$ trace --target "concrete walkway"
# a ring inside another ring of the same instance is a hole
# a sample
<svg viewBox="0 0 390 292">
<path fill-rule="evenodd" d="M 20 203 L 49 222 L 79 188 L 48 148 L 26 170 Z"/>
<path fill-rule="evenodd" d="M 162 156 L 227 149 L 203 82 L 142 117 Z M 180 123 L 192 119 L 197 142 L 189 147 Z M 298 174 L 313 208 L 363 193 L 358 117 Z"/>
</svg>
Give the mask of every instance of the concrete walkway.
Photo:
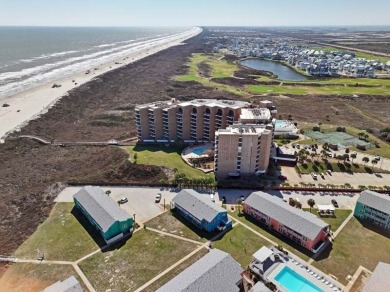
<svg viewBox="0 0 390 292">
<path fill-rule="evenodd" d="M 202 245 L 205 243 L 203 242 L 202 242 L 190 239 L 173 234 L 166 232 L 155 229 L 154 228 L 146 227 L 146 229 L 157 233 L 172 237 L 178 239 L 193 243 L 198 245 Z"/>
<path fill-rule="evenodd" d="M 355 273 L 352 277 L 351 281 L 349 281 L 349 282 L 345 288 L 345 291 L 350 291 L 350 290 L 362 272 L 364 271 L 370 274 L 372 274 L 372 272 L 364 267 L 363 266 L 359 266 Z"/>
<path fill-rule="evenodd" d="M 87 278 L 76 263 L 73 263 L 72 265 L 75 270 L 83 281 L 84 283 L 87 287 L 90 292 L 96 292 L 96 291 L 91 284 Z"/>
</svg>

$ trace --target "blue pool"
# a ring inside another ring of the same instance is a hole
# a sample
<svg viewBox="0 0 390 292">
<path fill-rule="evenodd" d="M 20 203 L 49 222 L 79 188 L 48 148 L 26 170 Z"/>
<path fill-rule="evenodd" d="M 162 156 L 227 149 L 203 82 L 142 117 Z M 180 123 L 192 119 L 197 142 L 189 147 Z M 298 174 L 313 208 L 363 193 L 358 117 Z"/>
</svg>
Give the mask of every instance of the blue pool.
<svg viewBox="0 0 390 292">
<path fill-rule="evenodd" d="M 321 292 L 323 291 L 308 280 L 303 277 L 295 272 L 291 269 L 289 267 L 285 266 L 274 278 L 274 280 L 284 287 L 286 289 L 291 292 Z"/>
<path fill-rule="evenodd" d="M 200 155 L 209 148 L 207 147 L 200 147 L 198 148 L 197 148 L 193 150 L 192 149 L 192 153 L 193 153 L 199 156 Z"/>
<path fill-rule="evenodd" d="M 284 120 L 276 120 L 275 123 L 275 127 L 280 127 L 289 125 L 288 124 L 288 122 Z"/>
</svg>

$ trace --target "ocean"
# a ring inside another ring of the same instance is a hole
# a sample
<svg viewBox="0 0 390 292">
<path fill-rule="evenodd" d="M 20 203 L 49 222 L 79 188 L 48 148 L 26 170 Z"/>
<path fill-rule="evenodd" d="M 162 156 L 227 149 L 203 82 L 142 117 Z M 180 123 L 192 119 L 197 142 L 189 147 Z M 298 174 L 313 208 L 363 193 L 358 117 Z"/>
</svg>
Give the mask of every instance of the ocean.
<svg viewBox="0 0 390 292">
<path fill-rule="evenodd" d="M 117 59 L 154 41 L 187 31 L 192 28 L 102 28 L 96 27 L 90 28 L 80 27 L 0 27 L 0 97 L 6 97 L 33 87 L 50 82 L 59 78 L 85 70 L 89 70 L 104 62 Z"/>
</svg>

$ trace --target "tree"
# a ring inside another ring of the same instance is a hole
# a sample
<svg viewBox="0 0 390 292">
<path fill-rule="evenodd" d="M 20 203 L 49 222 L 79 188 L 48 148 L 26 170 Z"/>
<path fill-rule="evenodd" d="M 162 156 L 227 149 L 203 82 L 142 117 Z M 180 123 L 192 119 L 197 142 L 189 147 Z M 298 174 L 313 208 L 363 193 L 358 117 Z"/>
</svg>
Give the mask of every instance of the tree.
<svg viewBox="0 0 390 292">
<path fill-rule="evenodd" d="M 362 139 L 365 134 L 364 132 L 360 132 L 359 134 L 358 132 L 358 138 L 361 139 Z"/>
<path fill-rule="evenodd" d="M 238 210 L 238 214 L 240 214 L 242 202 L 242 199 L 237 199 Z"/>
<path fill-rule="evenodd" d="M 350 156 L 350 157 L 352 161 L 353 164 L 353 160 L 356 159 L 357 155 L 356 153 L 352 153 Z"/>
<path fill-rule="evenodd" d="M 343 155 L 337 155 L 336 158 L 339 164 L 340 160 L 343 160 Z"/>
<path fill-rule="evenodd" d="M 370 136 L 366 133 L 362 136 L 365 138 L 363 139 L 367 141 L 369 137 Z"/>
<path fill-rule="evenodd" d="M 376 160 L 376 159 L 373 159 L 371 162 L 373 167 L 375 165 L 379 162 Z"/>
<path fill-rule="evenodd" d="M 367 163 L 371 160 L 367 157 L 363 157 L 362 160 L 364 163 L 365 166 L 366 164 Z"/>
<path fill-rule="evenodd" d="M 314 207 L 315 203 L 315 200 L 311 198 L 310 199 L 309 198 L 307 202 L 310 207 L 310 211 L 311 213 L 311 209 Z"/>
<path fill-rule="evenodd" d="M 138 154 L 136 153 L 134 153 L 134 157 L 133 155 L 135 162 L 137 160 L 138 156 Z"/>
<path fill-rule="evenodd" d="M 349 154 L 345 153 L 346 154 L 343 154 L 342 158 L 345 164 L 345 161 L 349 158 Z"/>
<path fill-rule="evenodd" d="M 323 149 L 328 150 L 329 148 L 329 144 L 330 143 L 326 142 L 323 144 Z"/>
<path fill-rule="evenodd" d="M 295 207 L 299 209 L 303 208 L 302 207 L 302 204 L 298 201 L 295 202 Z"/>
<path fill-rule="evenodd" d="M 292 198 L 289 198 L 289 205 L 294 207 L 296 205 L 296 201 Z"/>
<path fill-rule="evenodd" d="M 108 190 L 105 192 L 109 197 L 111 193 L 111 192 L 112 191 Z"/>
</svg>

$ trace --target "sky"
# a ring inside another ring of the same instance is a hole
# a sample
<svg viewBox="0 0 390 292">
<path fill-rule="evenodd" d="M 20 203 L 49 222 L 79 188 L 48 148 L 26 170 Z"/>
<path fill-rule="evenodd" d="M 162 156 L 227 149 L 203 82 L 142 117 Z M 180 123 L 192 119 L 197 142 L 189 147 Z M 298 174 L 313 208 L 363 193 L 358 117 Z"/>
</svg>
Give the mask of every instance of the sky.
<svg viewBox="0 0 390 292">
<path fill-rule="evenodd" d="M 301 26 L 375 25 L 390 25 L 390 0 L 328 0 L 322 1 L 306 0 L 185 0 L 37 0 L 0 0 L 0 25 L 15 26 Z"/>
</svg>

